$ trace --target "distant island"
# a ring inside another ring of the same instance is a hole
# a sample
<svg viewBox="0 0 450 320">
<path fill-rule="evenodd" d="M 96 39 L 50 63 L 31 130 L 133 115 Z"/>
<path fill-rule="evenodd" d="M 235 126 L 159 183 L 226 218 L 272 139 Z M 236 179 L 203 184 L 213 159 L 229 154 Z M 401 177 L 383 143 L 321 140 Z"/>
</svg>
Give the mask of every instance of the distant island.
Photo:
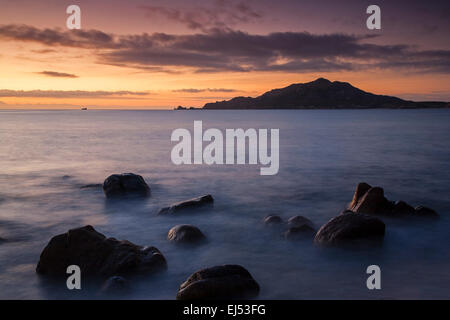
<svg viewBox="0 0 450 320">
<path fill-rule="evenodd" d="M 332 82 L 324 78 L 320 78 L 314 81 L 306 83 L 293 84 L 284 88 L 271 90 L 255 98 L 249 97 L 236 97 L 230 100 L 219 101 L 214 103 L 206 103 L 202 109 L 208 109 L 212 110 L 219 109 L 359 109 L 382 108 L 398 109 L 433 108 L 446 108 L 450 107 L 450 102 L 437 102 L 433 101 L 423 102 L 417 102 L 404 100 L 396 97 L 383 95 L 378 95 L 363 91 L 346 82 L 342 82 L 336 81 Z"/>
</svg>

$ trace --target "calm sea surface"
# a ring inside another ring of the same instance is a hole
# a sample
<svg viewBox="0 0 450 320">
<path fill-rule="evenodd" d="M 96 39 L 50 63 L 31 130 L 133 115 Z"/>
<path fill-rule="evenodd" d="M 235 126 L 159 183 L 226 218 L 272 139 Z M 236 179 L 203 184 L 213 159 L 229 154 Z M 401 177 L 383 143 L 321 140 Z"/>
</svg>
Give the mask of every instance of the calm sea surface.
<svg viewBox="0 0 450 320">
<path fill-rule="evenodd" d="M 89 223 L 105 235 L 159 248 L 168 260 L 168 271 L 132 280 L 130 293 L 117 298 L 132 299 L 174 299 L 180 283 L 197 269 L 222 264 L 240 264 L 248 269 L 261 286 L 260 299 L 381 299 L 413 299 L 450 298 L 450 110 L 384 110 L 202 111 L 0 111 L 0 236 L 9 240 L 0 244 L 0 299 L 95 298 L 97 292 L 85 283 L 80 293 L 69 292 L 63 283 L 51 283 L 36 275 L 35 268 L 41 252 L 52 236 Z M 278 214 L 286 219 L 294 215 L 307 216 L 319 227 L 342 210 L 351 199 L 356 184 L 361 181 L 384 187 L 386 196 L 393 200 L 404 200 L 415 206 L 421 204 L 434 208 L 442 217 L 437 221 L 384 220 L 387 226 L 383 247 L 363 250 L 316 247 L 311 241 L 288 242 L 281 237 L 282 230 L 266 228 L 261 221 L 267 214 Z M 280 170 L 276 176 L 260 176 L 259 165 L 190 165 L 174 166 L 170 159 L 172 131 L 177 128 L 193 129 L 193 120 L 202 120 L 204 128 L 280 128 Z M 81 189 L 82 185 L 100 183 L 111 173 L 134 172 L 142 175 L 152 188 L 152 197 L 147 200 L 108 204 L 100 188 Z M 207 193 L 214 195 L 215 207 L 207 212 L 177 217 L 156 216 L 158 209 L 171 203 Z M 196 225 L 208 236 L 209 244 L 194 248 L 174 246 L 166 240 L 168 229 L 181 222 Z M 366 267 L 372 264 L 380 265 L 382 273 L 382 291 L 369 291 L 366 287 Z"/>
</svg>

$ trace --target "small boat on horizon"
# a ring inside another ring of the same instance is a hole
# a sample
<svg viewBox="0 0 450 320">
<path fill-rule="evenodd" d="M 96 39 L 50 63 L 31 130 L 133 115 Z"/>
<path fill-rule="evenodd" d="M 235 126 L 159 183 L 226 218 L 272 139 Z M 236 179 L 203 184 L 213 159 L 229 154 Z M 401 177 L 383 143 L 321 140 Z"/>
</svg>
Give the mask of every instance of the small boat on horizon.
<svg viewBox="0 0 450 320">
<path fill-rule="evenodd" d="M 88 110 L 87 107 L 81 107 L 81 110 Z"/>
</svg>

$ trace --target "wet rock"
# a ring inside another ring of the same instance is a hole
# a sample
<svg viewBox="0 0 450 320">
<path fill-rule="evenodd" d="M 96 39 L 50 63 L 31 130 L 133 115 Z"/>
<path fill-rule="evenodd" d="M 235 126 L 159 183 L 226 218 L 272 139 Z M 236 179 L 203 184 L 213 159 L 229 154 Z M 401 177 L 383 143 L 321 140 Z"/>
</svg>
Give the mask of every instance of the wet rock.
<svg viewBox="0 0 450 320">
<path fill-rule="evenodd" d="M 432 209 L 422 206 L 417 206 L 414 211 L 414 213 L 416 216 L 423 217 L 438 218 L 439 216 L 439 214 L 437 212 Z"/>
<path fill-rule="evenodd" d="M 356 240 L 361 240 L 381 238 L 385 235 L 385 224 L 378 218 L 363 214 L 348 213 L 337 216 L 329 221 L 319 229 L 314 239 L 316 243 L 324 245 L 335 245 L 353 241 Z"/>
<path fill-rule="evenodd" d="M 357 204 L 353 207 L 352 211 L 357 213 L 374 214 L 378 214 L 389 213 L 391 210 L 391 204 L 384 196 L 384 190 L 379 187 L 372 187 L 360 198 Z"/>
<path fill-rule="evenodd" d="M 439 216 L 434 210 L 420 206 L 415 208 L 403 201 L 398 201 L 394 202 L 385 198 L 383 189 L 379 187 L 372 187 L 365 183 L 359 183 L 354 194 L 353 199 L 348 208 L 351 212 L 368 214 L 373 215 L 385 215 L 391 217 L 402 217 L 406 216 L 417 217 L 432 217 L 434 218 Z"/>
<path fill-rule="evenodd" d="M 113 276 L 109 278 L 103 283 L 103 284 L 101 288 L 100 293 L 105 294 L 115 294 L 122 293 L 128 290 L 129 286 L 127 281 L 124 277 L 118 276 Z"/>
<path fill-rule="evenodd" d="M 315 233 L 315 232 L 314 228 L 307 224 L 303 224 L 303 225 L 296 227 L 292 227 L 287 230 L 284 234 L 285 239 L 290 240 L 313 239 L 312 238 L 314 237 Z"/>
<path fill-rule="evenodd" d="M 360 200 L 366 193 L 371 187 L 370 185 L 364 182 L 362 182 L 357 185 L 352 201 L 349 206 L 350 211 L 351 210 L 354 210 Z"/>
<path fill-rule="evenodd" d="M 103 190 L 107 198 L 112 198 L 128 196 L 133 196 L 146 197 L 150 195 L 150 188 L 145 181 L 142 176 L 131 173 L 125 173 L 121 174 L 114 174 L 110 176 L 104 181 L 103 186 Z"/>
<path fill-rule="evenodd" d="M 288 222 L 288 227 L 293 228 L 298 228 L 303 226 L 306 225 L 313 229 L 314 227 L 312 221 L 305 217 L 301 216 L 297 215 L 299 216 L 294 216 L 289 219 Z"/>
<path fill-rule="evenodd" d="M 192 274 L 185 282 L 181 284 L 176 297 L 179 300 L 215 299 L 246 299 L 256 297 L 259 293 L 259 286 L 248 271 L 240 265 L 224 265 L 203 269 Z"/>
<path fill-rule="evenodd" d="M 168 207 L 163 208 L 159 211 L 158 215 L 165 215 L 191 211 L 195 209 L 201 209 L 213 206 L 214 198 L 210 195 L 205 195 L 203 196 L 184 201 L 173 204 Z"/>
<path fill-rule="evenodd" d="M 69 230 L 68 232 L 53 237 L 42 252 L 36 270 L 37 273 L 51 276 L 66 276 L 66 270 L 69 265 L 78 265 L 85 276 L 109 276 L 136 273 L 152 273 L 166 268 L 166 260 L 160 251 L 154 247 L 143 247 L 132 243 L 126 240 L 119 241 L 113 238 L 107 238 L 102 234 L 97 231 L 90 225 L 83 227 Z"/>
<path fill-rule="evenodd" d="M 177 225 L 170 229 L 168 233 L 168 240 L 172 242 L 179 243 L 198 243 L 203 241 L 206 239 L 205 235 L 201 232 L 199 228 L 191 225 Z"/>
<path fill-rule="evenodd" d="M 281 224 L 283 221 L 281 217 L 277 215 L 269 215 L 264 218 L 264 224 L 268 226 L 277 225 Z"/>
<path fill-rule="evenodd" d="M 402 215 L 415 214 L 415 209 L 404 201 L 398 201 L 394 203 L 391 212 L 391 214 L 396 215 Z"/>
</svg>

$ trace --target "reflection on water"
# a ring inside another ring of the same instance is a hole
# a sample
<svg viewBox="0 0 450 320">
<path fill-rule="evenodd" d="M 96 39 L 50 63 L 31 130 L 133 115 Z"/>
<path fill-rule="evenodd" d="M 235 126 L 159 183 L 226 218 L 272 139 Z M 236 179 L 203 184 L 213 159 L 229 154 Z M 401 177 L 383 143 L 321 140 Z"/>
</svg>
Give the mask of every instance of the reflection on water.
<svg viewBox="0 0 450 320">
<path fill-rule="evenodd" d="M 222 111 L 188 112 L 162 111 L 0 111 L 0 236 L 9 240 L 0 244 L 0 298 L 98 298 L 96 291 L 85 282 L 80 293 L 68 292 L 64 282 L 56 283 L 38 277 L 34 271 L 40 253 L 51 237 L 75 227 L 90 224 L 105 235 L 159 248 L 167 258 L 168 270 L 161 274 L 132 279 L 130 292 L 117 298 L 136 299 L 173 299 L 180 284 L 193 272 L 203 267 L 226 263 L 241 264 L 249 270 L 260 285 L 262 299 L 348 298 L 450 298 L 449 208 L 450 160 L 450 112 L 446 110 L 413 110 L 295 111 Z M 361 181 L 384 187 L 388 198 L 405 200 L 413 205 L 422 204 L 436 209 L 443 217 L 437 221 L 387 221 L 387 233 L 382 246 L 369 249 L 325 249 L 314 246 L 311 241 L 288 242 L 280 235 L 284 230 L 265 228 L 260 221 L 268 214 L 278 214 L 286 219 L 294 215 L 304 215 L 319 226 L 340 212 L 351 199 L 354 187 Z M 170 133 L 177 128 L 192 129 L 194 120 L 202 120 L 205 128 L 280 128 L 280 170 L 277 176 L 260 176 L 258 166 L 174 166 L 170 160 Z M 81 187 L 101 183 L 110 173 L 133 172 L 141 174 L 152 187 L 152 196 L 148 200 L 107 202 L 99 186 Z M 156 216 L 157 211 L 168 204 L 210 192 L 215 198 L 215 208 L 193 214 L 176 217 Z M 207 245 L 196 247 L 175 246 L 166 241 L 167 232 L 173 225 L 186 223 L 198 226 L 210 240 Z M 382 269 L 382 291 L 373 292 L 366 289 L 366 266 L 377 263 Z"/>
</svg>

